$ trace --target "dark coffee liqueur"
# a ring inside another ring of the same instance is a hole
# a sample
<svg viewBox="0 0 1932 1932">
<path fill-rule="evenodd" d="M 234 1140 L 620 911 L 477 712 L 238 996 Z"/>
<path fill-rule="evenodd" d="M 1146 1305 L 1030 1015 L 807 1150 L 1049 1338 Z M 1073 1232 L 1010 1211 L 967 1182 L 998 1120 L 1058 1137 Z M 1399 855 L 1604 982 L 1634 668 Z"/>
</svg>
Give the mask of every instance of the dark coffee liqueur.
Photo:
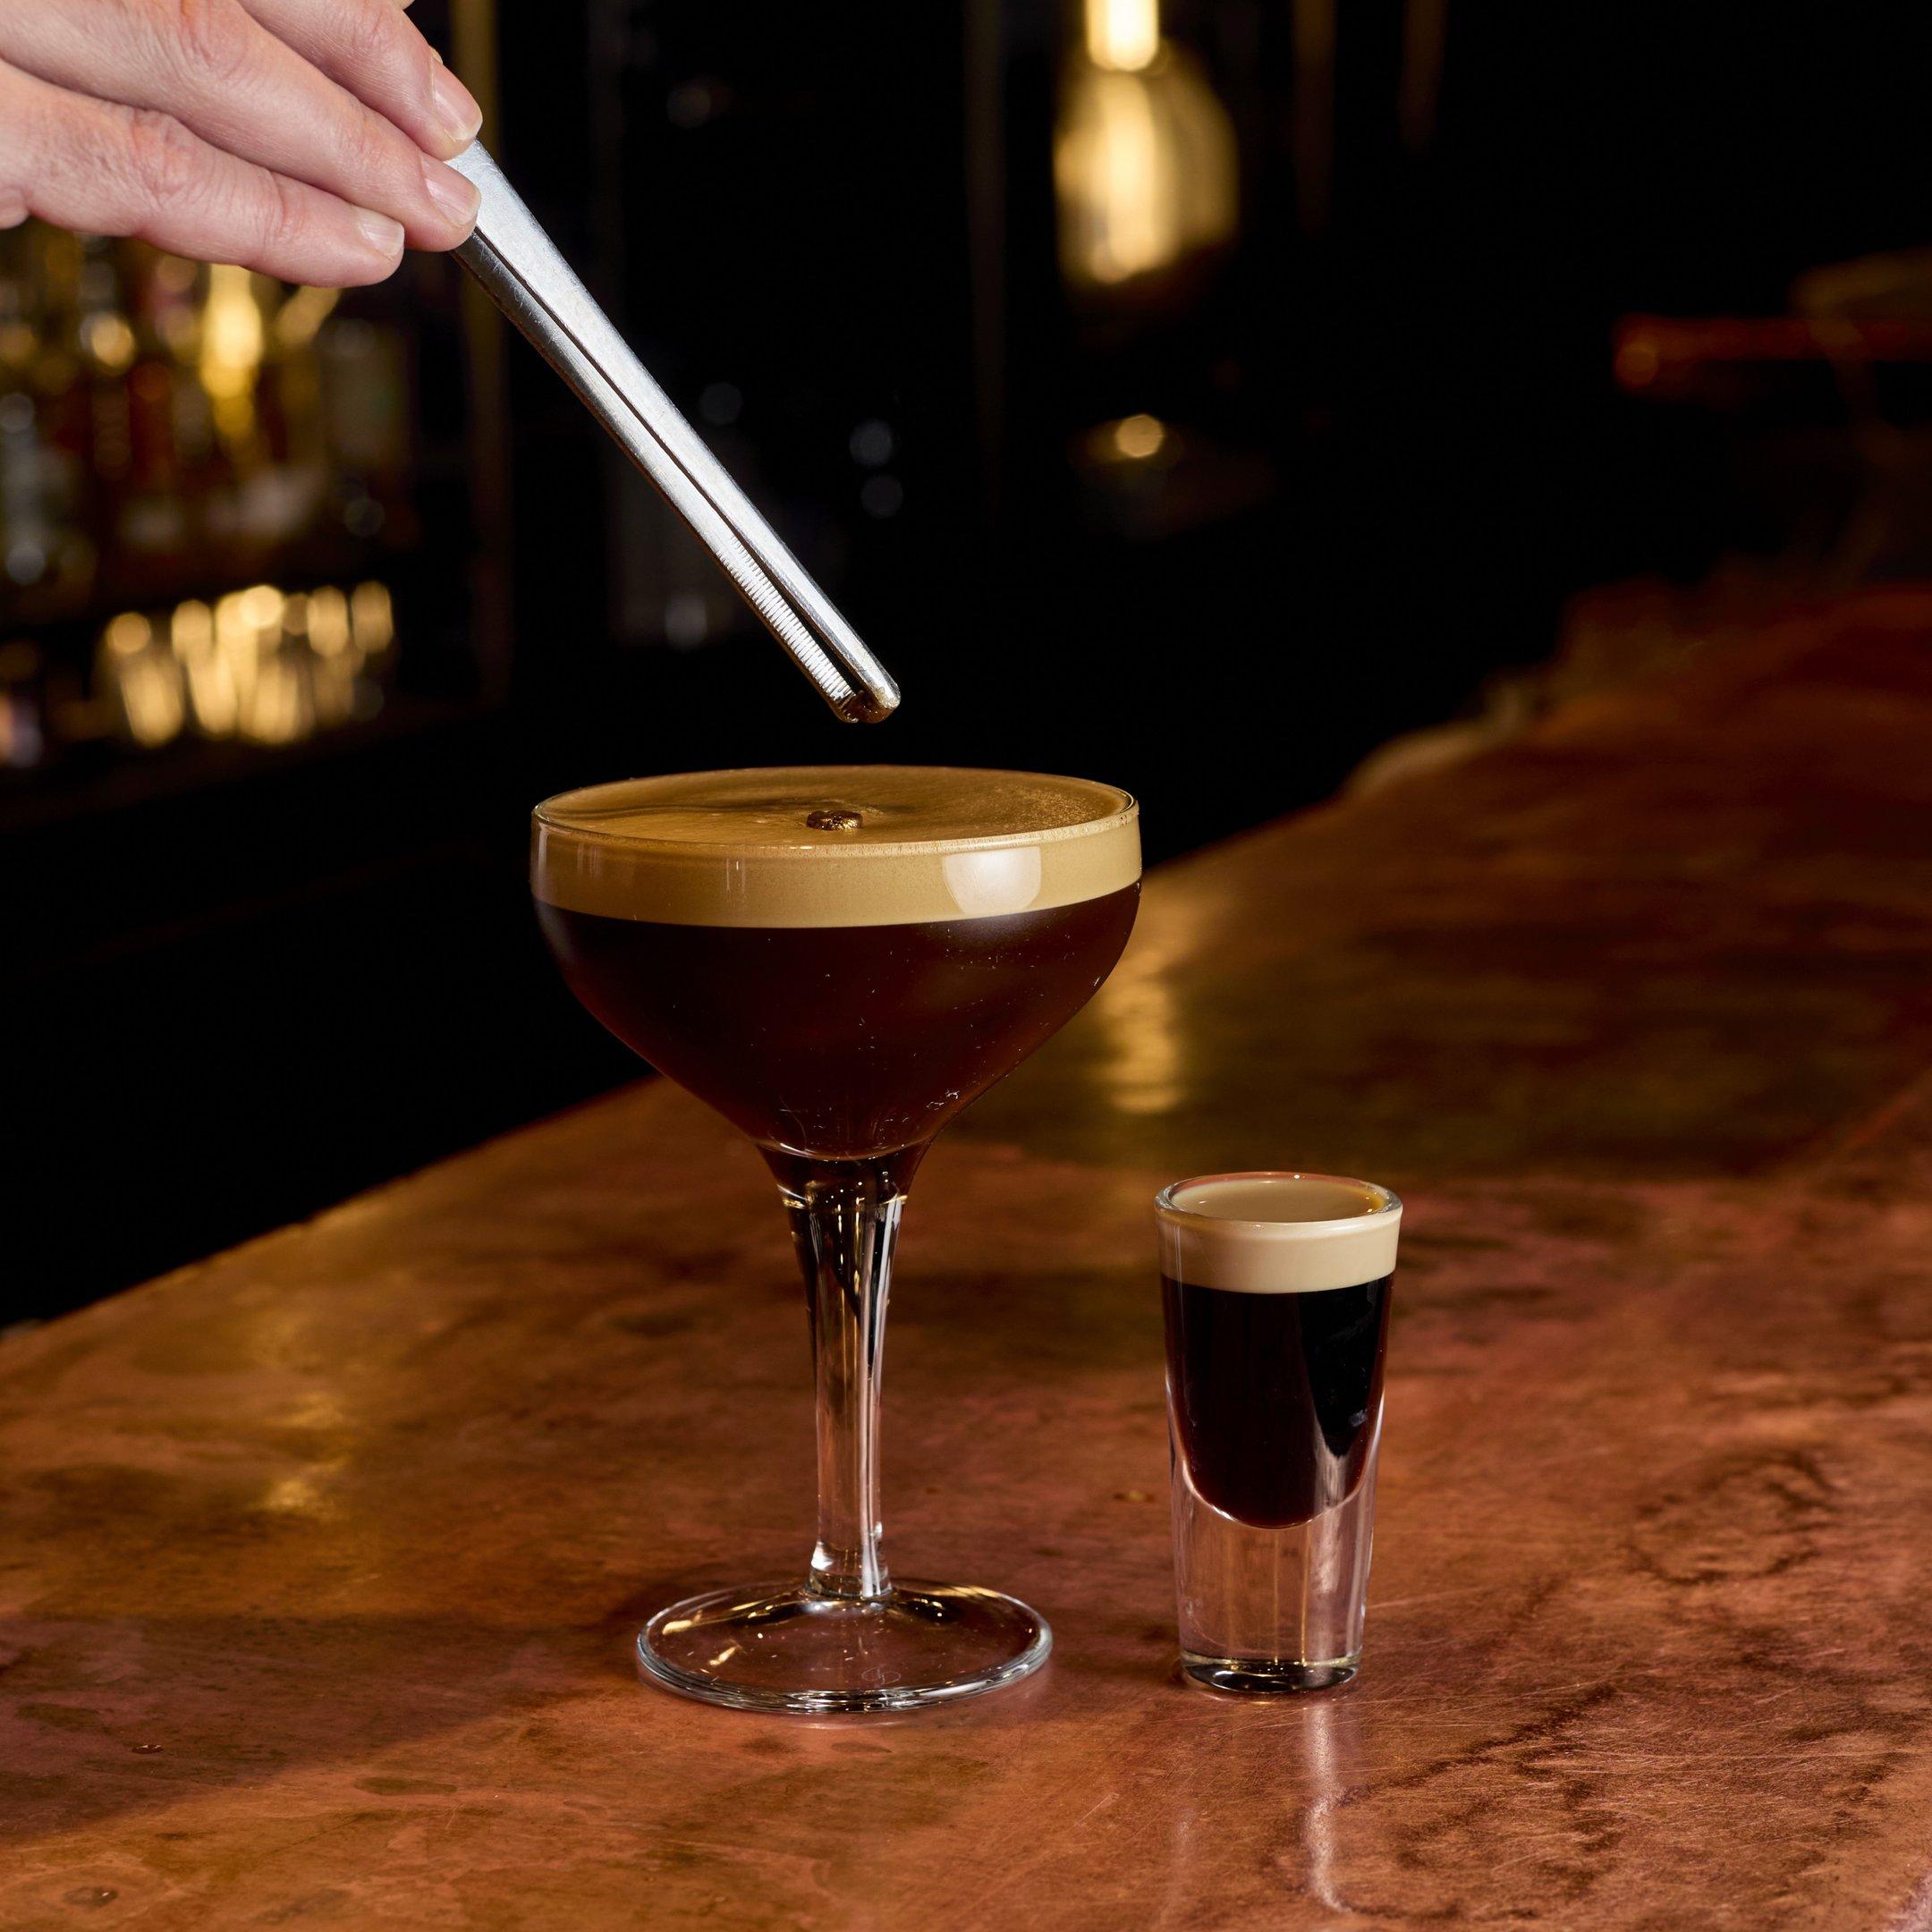
<svg viewBox="0 0 1932 1932">
<path fill-rule="evenodd" d="M 606 1028 L 665 1075 L 699 1097 L 758 1141 L 835 1159 L 888 1153 L 923 1142 L 1053 1035 L 1107 976 L 1132 928 L 1139 887 L 1044 911 L 908 924 L 770 928 L 664 924 L 572 911 L 538 902 L 539 920 L 574 993 Z"/>
<path fill-rule="evenodd" d="M 1348 1498 L 1360 1480 L 1380 1400 L 1391 1278 L 1314 1292 L 1259 1292 L 1194 1285 L 1164 1275 L 1172 1410 L 1181 1451 L 1198 1494 L 1222 1513 L 1257 1528 L 1285 1528 L 1305 1522 Z"/>
</svg>

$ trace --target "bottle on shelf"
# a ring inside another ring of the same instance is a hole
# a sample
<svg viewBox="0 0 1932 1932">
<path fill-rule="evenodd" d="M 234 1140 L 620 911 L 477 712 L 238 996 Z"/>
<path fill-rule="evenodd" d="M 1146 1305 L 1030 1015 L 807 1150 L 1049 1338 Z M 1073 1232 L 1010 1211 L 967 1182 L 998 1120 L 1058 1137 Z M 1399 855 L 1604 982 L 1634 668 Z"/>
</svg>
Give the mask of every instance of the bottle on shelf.
<svg viewBox="0 0 1932 1932">
<path fill-rule="evenodd" d="M 199 267 L 140 242 L 84 237 L 31 222 L 0 234 L 0 648 L 7 672 L 0 696 L 0 764 L 18 768 L 87 741 L 152 749 L 184 737 L 284 744 L 369 716 L 380 708 L 394 661 L 394 614 L 388 589 L 370 574 L 379 555 L 406 547 L 415 530 L 411 338 L 394 318 L 343 308 L 338 292 L 292 287 L 234 267 Z"/>
</svg>

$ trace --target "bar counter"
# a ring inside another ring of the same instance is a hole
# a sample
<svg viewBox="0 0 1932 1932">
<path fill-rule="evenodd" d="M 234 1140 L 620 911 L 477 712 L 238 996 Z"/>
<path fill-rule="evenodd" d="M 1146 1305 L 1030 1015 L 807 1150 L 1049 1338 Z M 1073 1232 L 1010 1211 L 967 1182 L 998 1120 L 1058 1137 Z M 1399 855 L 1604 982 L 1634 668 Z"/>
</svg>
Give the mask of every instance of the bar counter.
<svg viewBox="0 0 1932 1932">
<path fill-rule="evenodd" d="M 732 1715 L 640 1687 L 628 1646 L 646 1610 L 698 1586 L 797 1572 L 808 1551 L 812 1470 L 801 1301 L 768 1178 L 748 1146 L 667 1085 L 645 1083 L 0 1346 L 0 1914 L 9 1932 L 71 1928 L 1378 1928 L 1465 1925 L 1921 1932 L 1932 1912 L 1932 597 L 1902 589 L 1731 626 L 1671 671 L 1564 707 L 1513 745 L 1250 835 L 1155 874 L 1131 953 L 1096 1005 L 939 1146 L 910 1211 L 886 1355 L 886 1554 L 896 1569 L 1012 1589 L 1052 1620 L 1054 1660 L 1019 1688 L 931 1716 L 813 1723 Z M 1188 1688 L 1176 1677 L 1151 1193 L 1177 1174 L 1259 1164 L 1368 1173 L 1408 1198 L 1365 1671 L 1341 1693 L 1262 1707 Z"/>
</svg>

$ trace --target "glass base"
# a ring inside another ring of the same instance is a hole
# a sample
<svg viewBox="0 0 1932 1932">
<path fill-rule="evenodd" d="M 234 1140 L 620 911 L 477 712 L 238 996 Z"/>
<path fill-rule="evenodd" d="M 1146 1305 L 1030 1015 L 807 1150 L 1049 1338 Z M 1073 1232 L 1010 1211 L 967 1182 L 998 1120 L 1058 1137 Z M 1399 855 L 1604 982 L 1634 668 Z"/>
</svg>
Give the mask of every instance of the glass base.
<svg viewBox="0 0 1932 1932">
<path fill-rule="evenodd" d="M 741 1709 L 814 1714 L 911 1709 L 991 1690 L 1023 1679 L 1046 1659 L 1053 1638 L 1045 1619 L 1014 1598 L 977 1588 L 908 1580 L 874 1601 L 832 1597 L 796 1584 L 713 1592 L 676 1604 L 655 1615 L 636 1640 L 640 1670 L 648 1678 L 688 1697 Z"/>
<path fill-rule="evenodd" d="M 1349 1682 L 1358 1673 L 1360 1656 L 1322 1661 L 1219 1657 L 1182 1652 L 1182 1667 L 1186 1677 L 1216 1690 L 1246 1695 L 1294 1694 L 1331 1690 Z"/>
</svg>

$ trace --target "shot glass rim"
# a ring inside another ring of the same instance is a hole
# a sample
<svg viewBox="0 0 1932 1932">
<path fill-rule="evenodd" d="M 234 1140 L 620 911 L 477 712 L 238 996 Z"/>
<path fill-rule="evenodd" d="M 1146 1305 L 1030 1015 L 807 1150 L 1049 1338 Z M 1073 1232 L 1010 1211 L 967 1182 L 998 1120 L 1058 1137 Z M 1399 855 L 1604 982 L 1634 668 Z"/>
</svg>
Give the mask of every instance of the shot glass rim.
<svg viewBox="0 0 1932 1932">
<path fill-rule="evenodd" d="M 1267 1233 L 1276 1239 L 1294 1241 L 1325 1239 L 1352 1233 L 1402 1216 L 1403 1203 L 1392 1188 L 1358 1177 L 1302 1170 L 1245 1170 L 1196 1175 L 1172 1182 L 1154 1197 L 1157 1218 L 1179 1224 L 1212 1225 Z M 1180 1206 L 1174 1198 L 1182 1190 L 1222 1182 L 1281 1181 L 1318 1182 L 1359 1189 L 1382 1201 L 1380 1207 L 1363 1214 L 1312 1220 L 1272 1220 L 1216 1214 Z"/>
</svg>

